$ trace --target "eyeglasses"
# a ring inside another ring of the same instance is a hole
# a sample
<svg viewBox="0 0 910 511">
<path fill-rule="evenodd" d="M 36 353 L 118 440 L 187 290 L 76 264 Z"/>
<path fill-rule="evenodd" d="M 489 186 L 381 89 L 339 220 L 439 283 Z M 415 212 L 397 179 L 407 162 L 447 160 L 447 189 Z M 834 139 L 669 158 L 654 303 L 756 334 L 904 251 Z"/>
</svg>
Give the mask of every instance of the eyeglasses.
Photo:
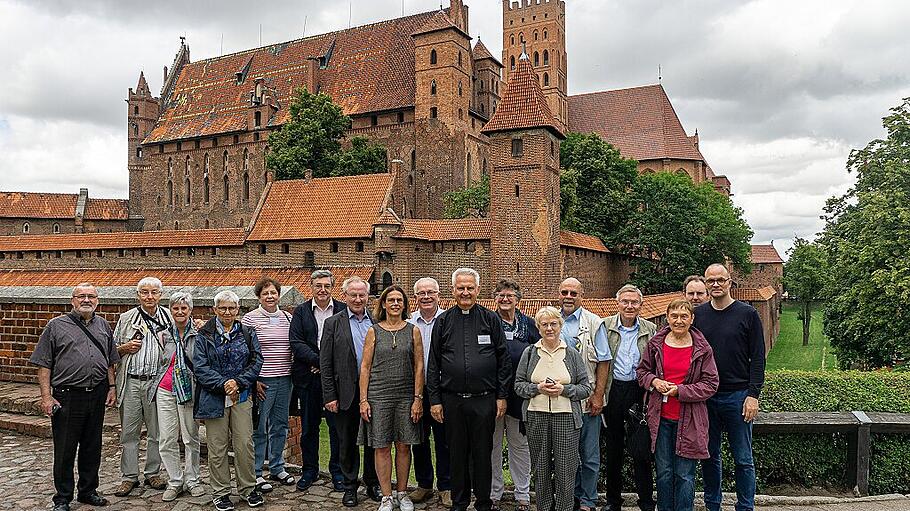
<svg viewBox="0 0 910 511">
<path fill-rule="evenodd" d="M 81 294 L 77 295 L 73 295 L 73 298 L 77 299 L 81 301 L 90 300 L 94 300 L 98 299 L 98 295 L 90 294 Z"/>
<path fill-rule="evenodd" d="M 517 295 L 509 293 L 501 293 L 496 295 L 496 299 L 502 301 L 509 300 L 513 300 L 517 299 Z"/>
<path fill-rule="evenodd" d="M 161 291 L 156 289 L 157 290 L 139 290 L 138 293 L 141 296 L 156 296 L 161 294 Z"/>
<path fill-rule="evenodd" d="M 420 298 L 426 297 L 430 297 L 435 296 L 439 294 L 439 290 L 430 290 L 426 291 L 422 291 L 415 293 L 416 296 Z"/>
<path fill-rule="evenodd" d="M 716 285 L 721 286 L 725 285 L 726 283 L 730 281 L 730 279 L 726 278 L 709 278 L 711 279 L 706 279 L 705 282 L 708 286 L 712 286 Z"/>
<path fill-rule="evenodd" d="M 239 307 L 215 307 L 215 310 L 223 314 L 235 313 L 239 311 Z"/>
<path fill-rule="evenodd" d="M 564 296 L 575 297 L 579 295 L 578 291 L 564 289 L 559 291 L 562 296 Z"/>
<path fill-rule="evenodd" d="M 619 304 L 624 307 L 629 306 L 636 306 L 641 305 L 642 302 L 638 300 L 619 300 Z"/>
</svg>

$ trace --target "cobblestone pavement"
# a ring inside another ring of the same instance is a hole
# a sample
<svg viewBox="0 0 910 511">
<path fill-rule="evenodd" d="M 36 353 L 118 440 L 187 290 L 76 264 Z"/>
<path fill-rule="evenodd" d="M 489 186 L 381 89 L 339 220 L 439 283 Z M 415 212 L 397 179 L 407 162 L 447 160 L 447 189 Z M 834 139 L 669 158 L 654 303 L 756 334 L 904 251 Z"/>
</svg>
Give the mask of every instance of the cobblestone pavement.
<svg viewBox="0 0 910 511">
<path fill-rule="evenodd" d="M 53 450 L 51 440 L 0 431 L 0 502 L 0 510 L 34 510 L 51 508 L 50 501 L 53 494 L 52 467 Z M 119 448 L 116 435 L 106 431 L 103 455 L 100 492 L 109 498 L 112 504 L 105 509 L 112 511 L 141 510 L 212 510 L 209 496 L 195 498 L 183 494 L 175 502 L 165 503 L 161 501 L 161 490 L 135 490 L 129 498 L 118 498 L 112 495 L 119 482 Z M 278 487 L 266 496 L 266 505 L 262 509 L 273 511 L 346 509 L 340 505 L 341 493 L 333 492 L 327 483 L 323 481 L 316 484 L 306 493 L 296 491 L 294 487 Z M 910 499 L 879 502 L 856 502 L 820 505 L 758 507 L 764 511 L 910 511 Z M 436 502 L 428 504 L 417 504 L 417 510 L 442 511 L 446 509 Z M 375 510 L 378 504 L 362 498 L 358 511 Z M 73 509 L 89 510 L 93 508 L 73 502 Z M 503 509 L 511 511 L 515 503 L 503 501 Z M 207 467 L 203 461 L 202 471 L 203 479 L 208 479 Z M 246 509 L 246 505 L 237 504 L 238 510 Z M 240 500 L 235 494 L 233 498 L 236 504 Z"/>
</svg>

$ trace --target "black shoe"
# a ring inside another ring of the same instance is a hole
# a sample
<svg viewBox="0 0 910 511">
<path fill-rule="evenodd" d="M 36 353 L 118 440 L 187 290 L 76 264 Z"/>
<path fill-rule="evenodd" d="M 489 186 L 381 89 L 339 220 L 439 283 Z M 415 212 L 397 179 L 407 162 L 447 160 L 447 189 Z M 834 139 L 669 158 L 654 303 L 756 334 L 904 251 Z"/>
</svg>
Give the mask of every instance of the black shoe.
<svg viewBox="0 0 910 511">
<path fill-rule="evenodd" d="M 70 511 L 70 507 L 68 503 L 57 503 L 59 504 L 55 504 L 52 511 Z"/>
<path fill-rule="evenodd" d="M 372 500 L 376 502 L 381 502 L 382 498 L 382 493 L 381 489 L 379 485 L 373 486 L 366 486 L 366 495 Z"/>
<path fill-rule="evenodd" d="M 333 483 L 333 487 L 335 491 L 344 492 L 346 488 L 346 487 L 343 480 L 334 480 Z"/>
<path fill-rule="evenodd" d="M 216 497 L 212 500 L 216 510 L 221 511 L 234 511 L 234 506 L 228 495 L 224 495 L 222 496 Z"/>
<path fill-rule="evenodd" d="M 344 494 L 342 498 L 342 504 L 346 507 L 356 507 L 358 504 L 358 498 L 356 490 L 350 489 L 345 489 Z"/>
<path fill-rule="evenodd" d="M 303 477 L 297 481 L 296 485 L 297 491 L 307 491 L 312 485 L 315 481 Z"/>
<path fill-rule="evenodd" d="M 244 497 L 249 507 L 257 507 L 263 505 L 265 501 L 261 493 L 255 490 L 253 490 L 250 494 Z"/>
<path fill-rule="evenodd" d="M 108 505 L 109 501 L 105 498 L 101 496 L 96 492 L 88 495 L 82 496 L 78 496 L 76 500 L 81 503 L 93 506 L 104 506 Z"/>
</svg>

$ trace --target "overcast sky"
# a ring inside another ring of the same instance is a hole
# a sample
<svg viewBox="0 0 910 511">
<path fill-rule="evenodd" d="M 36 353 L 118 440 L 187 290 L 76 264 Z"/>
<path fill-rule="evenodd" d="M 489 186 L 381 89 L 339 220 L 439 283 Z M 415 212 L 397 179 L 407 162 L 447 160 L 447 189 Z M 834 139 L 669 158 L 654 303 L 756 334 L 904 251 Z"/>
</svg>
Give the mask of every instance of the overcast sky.
<svg viewBox="0 0 910 511">
<path fill-rule="evenodd" d="M 852 180 L 844 166 L 849 151 L 883 135 L 880 119 L 910 93 L 910 39 L 906 36 L 910 13 L 905 1 L 865 0 L 736 1 L 726 0 L 566 0 L 570 94 L 657 83 L 660 65 L 663 83 L 687 132 L 699 131 L 702 151 L 717 173 L 727 175 L 733 183 L 734 202 L 743 209 L 759 244 L 773 240 L 783 256 L 795 235 L 812 237 L 822 226 L 819 216 L 826 197 L 845 191 Z M 294 0 L 198 1 L 56 0 L 28 1 L 0 0 L 0 190 L 75 192 L 88 185 L 92 197 L 128 197 L 125 97 L 143 69 L 156 96 L 162 84 L 162 67 L 171 64 L 182 34 L 186 36 L 194 60 L 301 37 L 368 23 L 438 8 L 439 0 L 362 0 L 340 1 Z M 470 31 L 499 56 L 502 45 L 501 0 L 470 0 Z"/>
</svg>

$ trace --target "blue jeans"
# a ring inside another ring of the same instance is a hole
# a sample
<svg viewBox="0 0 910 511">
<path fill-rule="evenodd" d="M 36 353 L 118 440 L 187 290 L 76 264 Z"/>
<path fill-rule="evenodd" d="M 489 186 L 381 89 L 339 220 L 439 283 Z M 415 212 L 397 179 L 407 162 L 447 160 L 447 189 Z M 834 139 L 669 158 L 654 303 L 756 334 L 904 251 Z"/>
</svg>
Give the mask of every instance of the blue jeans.
<svg viewBox="0 0 910 511">
<path fill-rule="evenodd" d="M 655 456 L 657 492 L 657 511 L 692 511 L 694 507 L 696 460 L 676 455 L 676 442 L 679 422 L 661 418 L 655 448 Z"/>
<path fill-rule="evenodd" d="M 742 411 L 744 401 L 747 396 L 747 390 L 733 392 L 717 393 L 706 402 L 709 416 L 709 449 L 710 459 L 702 461 L 702 467 L 704 484 L 705 506 L 708 511 L 719 511 L 722 502 L 721 485 L 722 466 L 721 461 L 721 435 L 726 430 L 735 465 L 735 484 L 737 496 L 735 511 L 753 511 L 756 485 L 752 448 L 752 423 L 748 423 L 743 420 Z"/>
<path fill-rule="evenodd" d="M 257 477 L 262 476 L 262 466 L 268 449 L 269 459 L 269 472 L 273 475 L 277 475 L 285 470 L 285 463 L 283 455 L 288 433 L 288 419 L 290 398 L 292 385 L 290 375 L 280 377 L 265 377 L 258 380 L 267 386 L 265 399 L 259 403 L 259 422 L 253 436 L 255 451 L 255 469 Z"/>
<path fill-rule="evenodd" d="M 600 468 L 600 432 L 602 424 L 601 416 L 593 416 L 587 413 L 582 413 L 582 425 L 579 442 L 580 462 L 575 481 L 575 495 L 579 500 L 581 506 L 593 508 L 597 500 L 597 485 Z"/>
</svg>

